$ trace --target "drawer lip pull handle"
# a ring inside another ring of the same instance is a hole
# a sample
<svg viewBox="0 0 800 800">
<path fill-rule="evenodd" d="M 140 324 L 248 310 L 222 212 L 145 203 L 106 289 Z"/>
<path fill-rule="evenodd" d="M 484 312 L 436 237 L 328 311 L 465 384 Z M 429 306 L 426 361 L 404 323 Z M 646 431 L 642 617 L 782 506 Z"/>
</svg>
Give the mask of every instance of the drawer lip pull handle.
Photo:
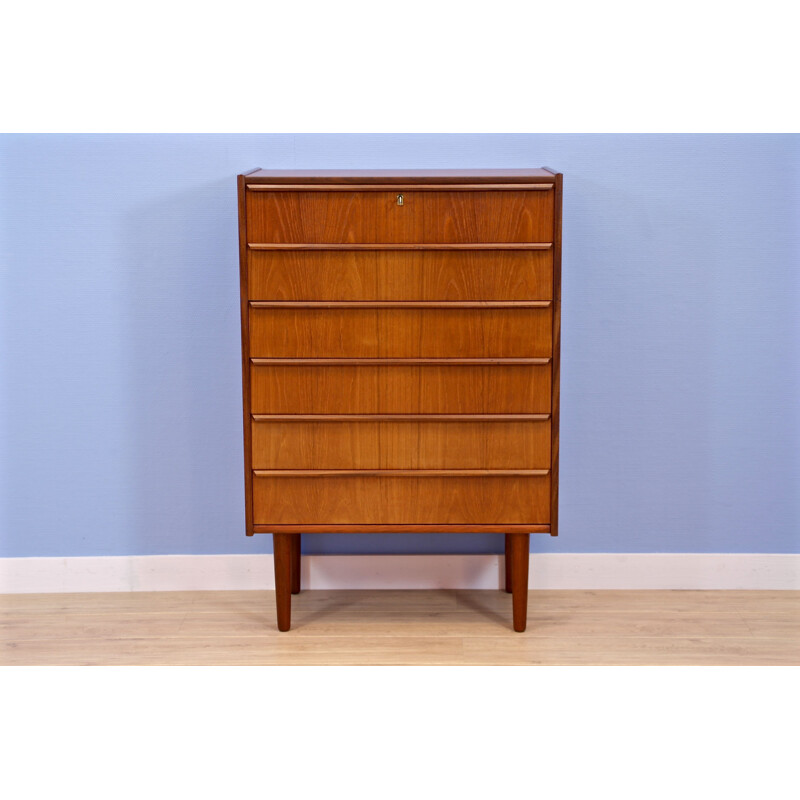
<svg viewBox="0 0 800 800">
<path fill-rule="evenodd" d="M 550 469 L 390 469 L 281 469 L 270 470 L 265 469 L 253 469 L 254 477 L 285 477 L 289 478 L 302 477 L 481 477 L 544 477 L 550 473 Z"/>
<path fill-rule="evenodd" d="M 251 414 L 252 421 L 260 423 L 279 422 L 376 422 L 384 421 L 393 422 L 470 422 L 474 423 L 493 422 L 543 422 L 551 419 L 551 413 L 512 414 L 433 414 L 421 413 L 419 414 L 257 414 Z"/>
<path fill-rule="evenodd" d="M 408 309 L 472 309 L 476 310 L 509 309 L 544 309 L 552 306 L 552 301 L 548 300 L 536 301 L 274 301 L 250 300 L 249 307 L 257 309 Z"/>
<path fill-rule="evenodd" d="M 255 366 L 427 366 L 542 366 L 550 364 L 552 359 L 548 357 L 536 358 L 501 358 L 496 358 L 251 358 L 251 364 Z"/>
<path fill-rule="evenodd" d="M 248 242 L 247 247 L 251 250 L 351 250 L 501 250 L 547 250 L 552 248 L 552 242 L 502 242 L 438 243 L 434 242 L 428 243 L 306 243 Z"/>
<path fill-rule="evenodd" d="M 247 183 L 246 188 L 251 191 L 258 191 L 274 192 L 278 191 L 297 192 L 311 191 L 322 192 L 330 191 L 355 192 L 371 191 L 380 192 L 399 192 L 436 191 L 441 192 L 464 191 L 548 191 L 554 188 L 555 182 L 542 182 L 540 183 L 515 183 L 471 184 L 467 183 L 457 184 L 411 184 L 407 183 L 385 184 L 277 184 Z"/>
<path fill-rule="evenodd" d="M 451 523 L 432 524 L 406 523 L 376 523 L 368 524 L 354 523 L 346 524 L 338 523 L 332 524 L 254 523 L 254 532 L 259 533 L 285 532 L 298 533 L 370 533 L 374 532 L 417 533 L 436 533 L 451 532 L 466 533 L 470 532 L 501 533 L 521 532 L 534 533 L 550 533 L 550 523 L 506 523 L 487 524 Z"/>
</svg>

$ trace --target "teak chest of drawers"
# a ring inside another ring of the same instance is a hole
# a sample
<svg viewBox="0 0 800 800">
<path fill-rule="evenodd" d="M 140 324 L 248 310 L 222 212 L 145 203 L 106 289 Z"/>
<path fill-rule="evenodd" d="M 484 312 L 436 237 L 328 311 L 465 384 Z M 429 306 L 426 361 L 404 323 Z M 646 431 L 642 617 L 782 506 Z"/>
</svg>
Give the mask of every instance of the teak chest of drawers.
<svg viewBox="0 0 800 800">
<path fill-rule="evenodd" d="M 238 177 L 239 207 L 245 470 L 247 534 L 273 533 L 278 628 L 289 630 L 291 594 L 300 590 L 300 537 L 303 532 L 491 532 L 505 535 L 506 590 L 512 592 L 514 630 L 526 629 L 529 533 L 557 533 L 561 211 L 562 176 L 548 169 L 446 171 L 255 171 Z"/>
</svg>

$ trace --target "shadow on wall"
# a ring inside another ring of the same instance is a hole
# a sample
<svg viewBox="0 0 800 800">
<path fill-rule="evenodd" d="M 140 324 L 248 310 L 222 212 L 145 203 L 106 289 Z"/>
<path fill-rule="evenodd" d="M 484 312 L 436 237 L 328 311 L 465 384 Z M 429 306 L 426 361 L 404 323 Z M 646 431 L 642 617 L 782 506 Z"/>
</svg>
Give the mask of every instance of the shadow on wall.
<svg viewBox="0 0 800 800">
<path fill-rule="evenodd" d="M 126 509 L 131 516 L 129 553 L 225 553 L 241 551 L 244 534 L 238 257 L 238 236 L 235 179 L 208 183 L 156 202 L 140 204 L 128 216 L 122 244 L 125 254 L 124 312 L 127 335 L 123 345 L 126 429 L 130 493 Z M 267 551 L 264 541 L 254 552 Z"/>
</svg>

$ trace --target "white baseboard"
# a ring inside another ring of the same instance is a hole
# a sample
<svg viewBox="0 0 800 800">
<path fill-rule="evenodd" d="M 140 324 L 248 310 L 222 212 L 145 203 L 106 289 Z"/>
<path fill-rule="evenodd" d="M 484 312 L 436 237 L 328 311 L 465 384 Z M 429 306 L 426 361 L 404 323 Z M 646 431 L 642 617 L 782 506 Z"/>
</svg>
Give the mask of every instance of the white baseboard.
<svg viewBox="0 0 800 800">
<path fill-rule="evenodd" d="M 0 593 L 40 593 L 215 590 L 274 590 L 273 556 L 263 555 L 187 555 L 0 559 Z M 530 589 L 639 589 L 800 590 L 800 554 L 565 554 L 532 554 L 530 564 Z M 503 581 L 503 557 L 498 555 L 357 555 L 321 556 L 310 555 L 302 557 L 302 587 L 308 589 L 499 589 Z"/>
</svg>

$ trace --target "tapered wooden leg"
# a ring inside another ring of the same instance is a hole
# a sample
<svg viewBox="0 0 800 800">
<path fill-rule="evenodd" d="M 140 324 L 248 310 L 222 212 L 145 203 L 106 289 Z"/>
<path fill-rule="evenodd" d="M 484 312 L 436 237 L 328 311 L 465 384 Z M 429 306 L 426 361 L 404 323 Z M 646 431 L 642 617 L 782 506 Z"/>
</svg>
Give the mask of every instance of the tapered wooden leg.
<svg viewBox="0 0 800 800">
<path fill-rule="evenodd" d="M 292 564 L 291 587 L 291 594 L 300 594 L 300 577 L 301 555 L 301 534 L 292 534 Z"/>
<path fill-rule="evenodd" d="M 505 556 L 504 560 L 505 564 L 505 590 L 508 594 L 512 592 L 511 567 L 510 542 L 510 535 L 505 533 Z"/>
<path fill-rule="evenodd" d="M 292 559 L 292 540 L 293 534 L 281 533 L 273 533 L 273 542 L 277 619 L 279 631 L 286 631 L 290 630 L 291 614 Z"/>
<path fill-rule="evenodd" d="M 507 534 L 510 540 L 509 545 L 511 561 L 512 598 L 513 614 L 513 629 L 517 632 L 522 632 L 526 630 L 528 594 L 528 575 L 530 534 L 526 533 Z"/>
</svg>

